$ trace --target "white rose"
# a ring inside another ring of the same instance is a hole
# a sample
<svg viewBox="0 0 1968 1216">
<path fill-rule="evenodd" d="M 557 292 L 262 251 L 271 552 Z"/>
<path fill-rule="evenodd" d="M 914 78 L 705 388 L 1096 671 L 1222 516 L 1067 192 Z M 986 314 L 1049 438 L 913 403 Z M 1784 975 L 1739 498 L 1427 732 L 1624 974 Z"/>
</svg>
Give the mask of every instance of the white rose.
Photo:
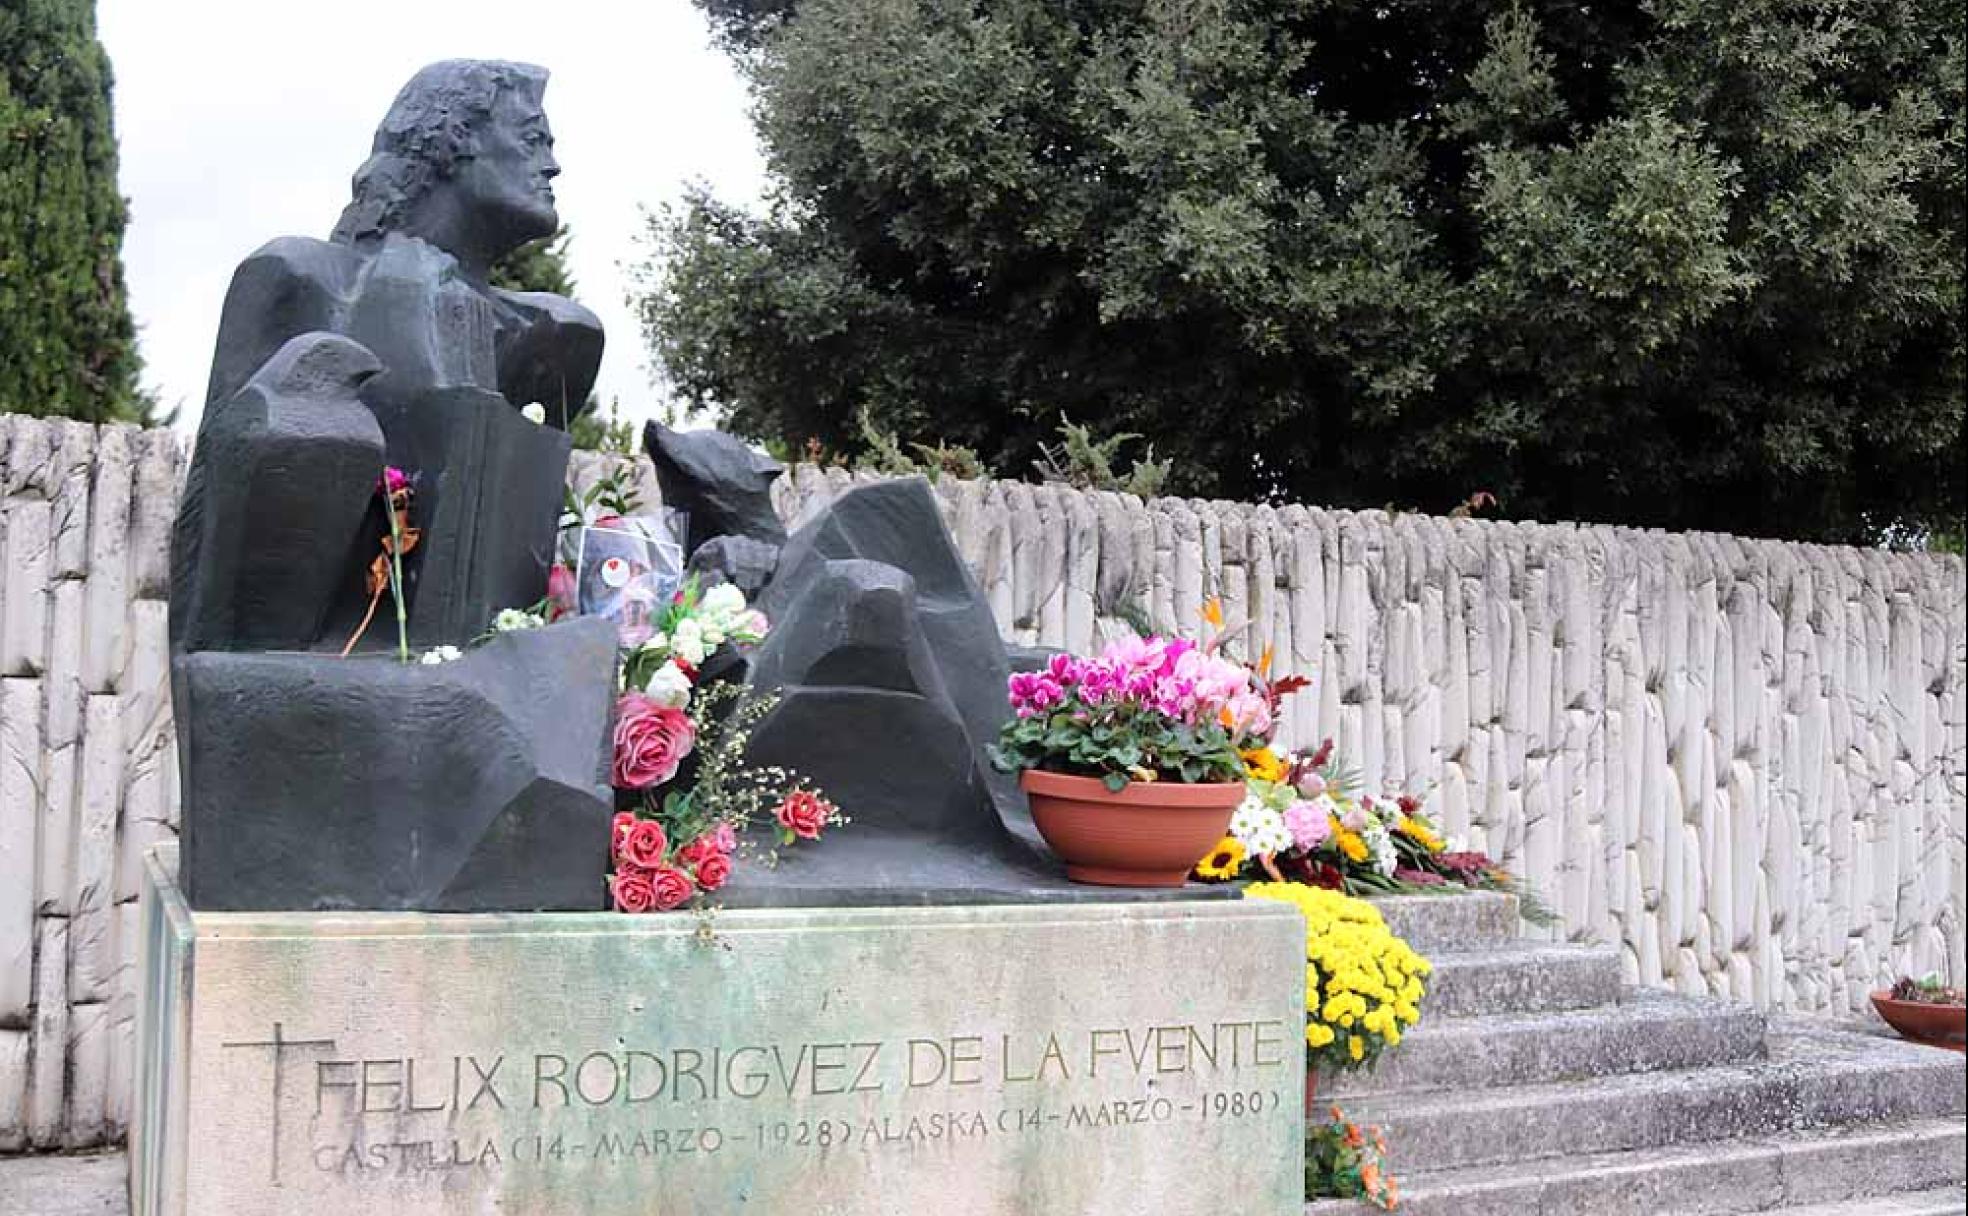
<svg viewBox="0 0 1968 1216">
<path fill-rule="evenodd" d="M 701 664 L 707 652 L 701 625 L 693 619 L 686 618 L 678 623 L 671 639 L 671 650 L 676 656 L 693 665 Z"/>
<path fill-rule="evenodd" d="M 650 698 L 667 707 L 681 709 L 687 705 L 692 691 L 691 683 L 674 661 L 666 662 L 651 676 L 645 691 Z"/>
<path fill-rule="evenodd" d="M 545 406 L 536 402 L 524 406 L 520 412 L 526 419 L 538 425 L 544 425 L 546 418 Z"/>
<path fill-rule="evenodd" d="M 706 616 L 715 619 L 729 619 L 744 611 L 746 606 L 743 593 L 732 583 L 719 583 L 704 592 L 700 607 Z"/>
</svg>

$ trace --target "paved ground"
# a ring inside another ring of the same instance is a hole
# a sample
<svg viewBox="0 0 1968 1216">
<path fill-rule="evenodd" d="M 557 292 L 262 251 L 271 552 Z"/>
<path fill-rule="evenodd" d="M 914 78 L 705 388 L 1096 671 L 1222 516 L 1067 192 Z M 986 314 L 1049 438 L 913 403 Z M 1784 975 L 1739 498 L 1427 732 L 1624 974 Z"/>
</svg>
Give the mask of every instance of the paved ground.
<svg viewBox="0 0 1968 1216">
<path fill-rule="evenodd" d="M 124 1182 L 127 1161 L 121 1153 L 84 1156 L 0 1157 L 0 1216 L 126 1216 L 128 1211 Z"/>
</svg>

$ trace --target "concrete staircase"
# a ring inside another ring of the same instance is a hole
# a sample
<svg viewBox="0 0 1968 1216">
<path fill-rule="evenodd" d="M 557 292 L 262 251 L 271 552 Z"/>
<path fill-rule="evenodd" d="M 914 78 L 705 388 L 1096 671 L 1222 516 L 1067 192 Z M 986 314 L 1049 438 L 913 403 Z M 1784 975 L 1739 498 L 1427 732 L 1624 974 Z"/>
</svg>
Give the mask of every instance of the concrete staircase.
<svg viewBox="0 0 1968 1216">
<path fill-rule="evenodd" d="M 1390 925 L 1436 964 L 1422 1023 L 1375 1073 L 1322 1078 L 1319 1100 L 1337 1102 L 1350 1119 L 1386 1130 L 1404 1212 L 1419 1216 L 1694 1216 L 1698 1213 L 1780 1212 L 1788 1216 L 1937 1216 L 1968 1213 L 1968 1074 L 1961 1055 L 1797 1019 L 1772 1019 L 1736 1003 L 1622 988 L 1617 948 L 1519 942 L 1515 901 L 1495 894 L 1379 900 Z M 1309 1203 L 1308 1216 L 1356 1216 L 1365 1208 L 1350 1202 Z"/>
</svg>

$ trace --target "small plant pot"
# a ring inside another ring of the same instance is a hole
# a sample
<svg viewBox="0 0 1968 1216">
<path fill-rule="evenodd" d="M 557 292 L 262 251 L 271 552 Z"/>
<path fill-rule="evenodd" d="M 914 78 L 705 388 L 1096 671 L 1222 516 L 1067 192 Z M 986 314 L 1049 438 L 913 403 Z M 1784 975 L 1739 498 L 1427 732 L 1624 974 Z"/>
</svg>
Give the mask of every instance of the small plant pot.
<svg viewBox="0 0 1968 1216">
<path fill-rule="evenodd" d="M 1066 864 L 1067 876 L 1080 883 L 1130 887 L 1181 887 L 1192 868 L 1221 840 L 1246 790 L 1241 782 L 1197 784 L 1131 782 L 1119 792 L 1109 790 L 1100 779 L 1026 770 L 1019 781 L 1029 796 L 1034 821 L 1046 843 Z"/>
<path fill-rule="evenodd" d="M 1897 1000 L 1887 990 L 1870 993 L 1872 1003 L 1882 1018 L 1900 1034 L 1910 1041 L 1960 1052 L 1968 1048 L 1968 1006 Z"/>
</svg>

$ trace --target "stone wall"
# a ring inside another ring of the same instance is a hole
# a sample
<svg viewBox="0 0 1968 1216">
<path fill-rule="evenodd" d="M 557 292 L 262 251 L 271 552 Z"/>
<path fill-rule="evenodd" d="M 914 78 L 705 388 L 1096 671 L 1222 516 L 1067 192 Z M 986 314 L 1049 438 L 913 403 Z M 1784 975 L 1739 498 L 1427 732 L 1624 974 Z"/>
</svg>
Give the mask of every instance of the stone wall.
<svg viewBox="0 0 1968 1216">
<path fill-rule="evenodd" d="M 167 619 L 168 549 L 184 455 L 173 433 L 0 415 L 0 733 L 0 1151 L 90 1145 L 119 1137 L 127 1120 L 131 1076 L 136 906 L 142 849 L 175 831 L 177 788 L 168 686 Z"/>
<path fill-rule="evenodd" d="M 1009 639 L 1086 648 L 1135 617 L 1194 630 L 1205 595 L 1220 594 L 1246 648 L 1272 647 L 1282 665 L 1315 678 L 1287 714 L 1296 741 L 1335 736 L 1369 785 L 1424 790 L 1448 830 L 1509 859 L 1565 916 L 1565 936 L 1623 942 L 1629 979 L 1805 1011 L 1849 1011 L 1889 971 L 1963 966 L 1964 808 L 1968 808 L 1963 568 L 1959 560 L 1704 536 L 1166 500 L 1150 502 L 1012 483 L 943 483 L 937 493 Z M 0 417 L 0 1128 L 0 1150 L 87 1146 L 120 1137 L 127 1118 L 136 880 L 141 849 L 175 830 L 177 787 L 165 648 L 166 549 L 184 457 L 172 433 Z M 846 474 L 805 469 L 780 484 L 781 509 L 795 518 L 848 486 Z"/>
</svg>

